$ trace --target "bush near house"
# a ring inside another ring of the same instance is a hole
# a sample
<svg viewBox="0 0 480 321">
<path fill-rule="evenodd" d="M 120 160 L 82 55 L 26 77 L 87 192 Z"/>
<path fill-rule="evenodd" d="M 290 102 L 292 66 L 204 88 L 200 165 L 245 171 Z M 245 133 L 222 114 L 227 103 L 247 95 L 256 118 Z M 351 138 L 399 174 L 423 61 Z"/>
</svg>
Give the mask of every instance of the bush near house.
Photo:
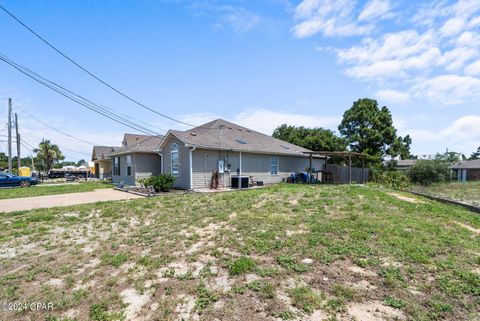
<svg viewBox="0 0 480 321">
<path fill-rule="evenodd" d="M 140 184 L 142 184 L 147 187 L 152 186 L 155 190 L 157 192 L 166 192 L 170 191 L 174 184 L 176 179 L 172 174 L 160 174 L 162 175 L 153 176 L 139 180 Z"/>
<path fill-rule="evenodd" d="M 407 188 L 410 184 L 410 179 L 404 172 L 392 170 L 372 170 L 372 179 L 375 183 L 383 185 L 389 188 L 398 189 L 403 189 Z"/>
</svg>

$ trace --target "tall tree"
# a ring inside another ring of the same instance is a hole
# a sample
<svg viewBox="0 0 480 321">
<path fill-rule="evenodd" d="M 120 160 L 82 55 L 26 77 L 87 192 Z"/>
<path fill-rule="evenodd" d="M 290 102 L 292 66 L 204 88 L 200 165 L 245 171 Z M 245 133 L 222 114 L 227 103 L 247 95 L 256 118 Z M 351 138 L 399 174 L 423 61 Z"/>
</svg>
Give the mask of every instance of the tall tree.
<svg viewBox="0 0 480 321">
<path fill-rule="evenodd" d="M 382 161 L 386 156 L 394 157 L 399 155 L 410 156 L 410 150 L 411 138 L 407 135 L 405 138 L 397 137 L 391 114 L 389 110 L 386 106 L 379 108 L 377 101 L 372 99 L 364 98 L 354 102 L 351 108 L 345 111 L 342 121 L 338 128 L 341 133 L 349 145 L 351 151 L 362 152 L 370 155 L 370 161 L 378 163 Z"/>
<path fill-rule="evenodd" d="M 39 147 L 33 151 L 37 154 L 37 158 L 41 159 L 45 166 L 45 170 L 48 171 L 52 168 L 53 163 L 65 159 L 58 145 L 52 144 L 50 140 L 41 139 L 43 141 L 39 143 Z"/>
<path fill-rule="evenodd" d="M 469 158 L 469 160 L 473 160 L 480 159 L 480 147 L 478 147 L 476 152 L 473 152 Z"/>
<path fill-rule="evenodd" d="M 288 142 L 315 151 L 342 151 L 346 150 L 346 142 L 342 138 L 337 136 L 333 131 L 321 128 L 306 128 L 302 126 L 298 127 L 284 124 L 275 129 L 272 135 L 274 137 Z"/>
</svg>

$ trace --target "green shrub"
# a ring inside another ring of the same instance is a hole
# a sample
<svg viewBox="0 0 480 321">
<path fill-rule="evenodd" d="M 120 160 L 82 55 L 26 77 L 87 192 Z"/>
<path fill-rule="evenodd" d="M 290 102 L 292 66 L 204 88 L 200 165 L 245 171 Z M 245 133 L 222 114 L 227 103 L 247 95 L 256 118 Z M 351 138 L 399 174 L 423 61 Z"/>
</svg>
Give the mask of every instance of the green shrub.
<svg viewBox="0 0 480 321">
<path fill-rule="evenodd" d="M 373 181 L 377 183 L 385 186 L 389 188 L 398 189 L 403 189 L 407 188 L 410 183 L 410 179 L 404 172 L 395 170 L 384 170 L 386 171 L 378 170 L 373 170 L 372 173 Z"/>
<path fill-rule="evenodd" d="M 138 180 L 138 182 L 146 187 L 152 187 L 154 188 L 156 192 L 168 192 L 173 186 L 175 182 L 176 178 L 171 174 L 160 174 L 162 175 L 153 176 L 146 178 L 142 178 Z"/>
<path fill-rule="evenodd" d="M 444 182 L 448 181 L 450 176 L 449 163 L 445 161 L 439 160 L 418 160 L 414 166 L 412 166 L 408 172 L 411 182 L 427 186 L 433 183 L 438 182 Z"/>
</svg>

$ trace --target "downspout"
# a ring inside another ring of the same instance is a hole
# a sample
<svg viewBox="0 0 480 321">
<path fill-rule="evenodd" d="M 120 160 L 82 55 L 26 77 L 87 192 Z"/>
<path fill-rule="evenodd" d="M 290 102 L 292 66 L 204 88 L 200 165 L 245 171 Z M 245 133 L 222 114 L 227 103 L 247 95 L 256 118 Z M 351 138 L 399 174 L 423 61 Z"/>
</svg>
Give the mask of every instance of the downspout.
<svg viewBox="0 0 480 321">
<path fill-rule="evenodd" d="M 193 165 L 192 167 L 193 151 L 197 150 L 195 145 L 191 147 L 190 152 L 189 164 L 190 176 L 190 190 L 193 190 Z"/>
</svg>

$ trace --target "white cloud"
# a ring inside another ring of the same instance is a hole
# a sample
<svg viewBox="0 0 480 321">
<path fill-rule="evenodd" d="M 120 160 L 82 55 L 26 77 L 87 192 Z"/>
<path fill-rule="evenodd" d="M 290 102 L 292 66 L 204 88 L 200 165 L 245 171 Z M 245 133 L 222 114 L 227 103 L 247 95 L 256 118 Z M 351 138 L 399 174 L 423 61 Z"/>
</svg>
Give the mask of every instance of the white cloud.
<svg viewBox="0 0 480 321">
<path fill-rule="evenodd" d="M 388 103 L 402 103 L 407 102 L 410 98 L 410 94 L 405 92 L 402 92 L 394 90 L 380 90 L 382 91 L 378 91 L 375 95 L 380 101 Z"/>
<path fill-rule="evenodd" d="M 381 19 L 389 18 L 393 16 L 391 12 L 390 13 L 391 7 L 391 3 L 387 0 L 370 0 L 364 7 L 359 16 L 357 20 L 363 21 L 372 19 L 383 18 Z"/>
<path fill-rule="evenodd" d="M 367 23 L 358 23 L 354 18 L 354 10 L 356 5 L 356 1 L 344 0 L 304 0 L 296 7 L 295 14 L 295 18 L 298 22 L 293 28 L 294 35 L 299 38 L 305 38 L 320 33 L 326 36 L 343 36 L 364 35 L 369 33 L 374 28 L 373 24 Z"/>
<path fill-rule="evenodd" d="M 440 30 L 440 34 L 443 36 L 448 37 L 454 36 L 460 32 L 463 28 L 465 24 L 465 20 L 458 18 L 452 18 L 448 20 L 447 20 Z"/>
<path fill-rule="evenodd" d="M 465 68 L 465 73 L 468 75 L 479 75 L 480 77 L 480 59 L 477 60 L 469 65 Z"/>
<path fill-rule="evenodd" d="M 224 7 L 221 11 L 220 21 L 217 26 L 229 25 L 235 32 L 240 33 L 244 33 L 249 31 L 258 25 L 261 21 L 260 16 L 243 8 L 232 7 L 228 6 L 229 7 Z"/>
<path fill-rule="evenodd" d="M 408 129 L 407 131 L 411 136 L 414 142 L 420 145 L 428 146 L 428 145 L 432 146 L 432 143 L 443 144 L 443 147 L 468 154 L 476 150 L 480 143 L 480 122 L 480 115 L 467 115 L 458 118 L 455 120 L 443 130 L 436 132 L 424 129 Z"/>
<path fill-rule="evenodd" d="M 426 98 L 436 103 L 444 105 L 449 105 L 461 103 L 468 101 L 474 101 L 480 99 L 480 79 L 468 76 L 448 75 L 443 75 L 427 79 L 419 80 L 418 83 L 411 88 L 413 95 L 419 98 Z"/>
</svg>

